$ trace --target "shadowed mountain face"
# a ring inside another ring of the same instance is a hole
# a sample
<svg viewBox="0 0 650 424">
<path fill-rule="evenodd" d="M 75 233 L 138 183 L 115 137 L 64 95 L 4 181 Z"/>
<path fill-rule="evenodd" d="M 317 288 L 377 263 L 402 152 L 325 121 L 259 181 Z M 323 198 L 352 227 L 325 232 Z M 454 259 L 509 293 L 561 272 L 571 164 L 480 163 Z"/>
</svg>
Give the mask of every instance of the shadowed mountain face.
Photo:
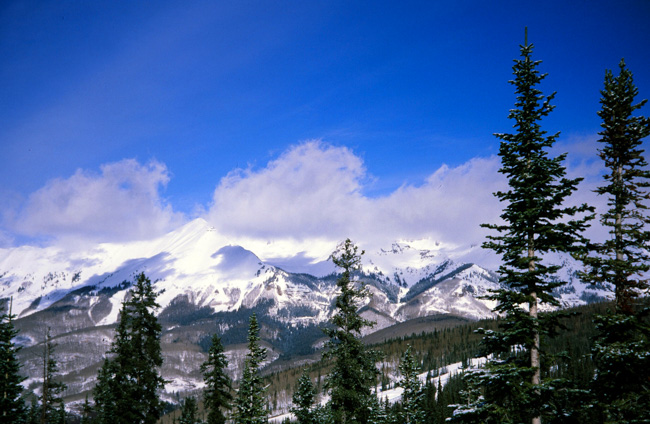
<svg viewBox="0 0 650 424">
<path fill-rule="evenodd" d="M 255 311 L 262 327 L 261 336 L 270 349 L 269 361 L 311 354 L 323 341 L 322 327 L 328 325 L 336 295 L 335 275 L 315 276 L 305 273 L 293 273 L 262 261 L 252 252 L 240 246 L 228 245 L 205 221 L 196 220 L 160 239 L 127 244 L 103 244 L 83 253 L 67 253 L 56 248 L 21 248 L 0 250 L 0 307 L 5 308 L 13 297 L 13 312 L 19 316 L 15 323 L 20 332 L 17 342 L 24 347 L 20 354 L 27 387 L 37 391 L 42 364 L 41 353 L 46 328 L 50 327 L 58 345 L 57 356 L 68 387 L 68 402 L 80 401 L 93 386 L 97 371 L 111 342 L 119 311 L 136 273 L 144 272 L 155 282 L 160 308 L 157 313 L 165 331 L 162 340 L 165 362 L 162 371 L 164 378 L 170 381 L 166 388 L 168 395 L 201 387 L 200 365 L 205 359 L 211 334 L 218 333 L 227 347 L 233 376 L 237 377 L 243 360 L 249 315 Z M 368 286 L 373 296 L 359 307 L 363 316 L 377 323 L 371 333 L 390 327 L 404 329 L 395 325 L 426 317 L 452 315 L 467 320 L 491 317 L 493 305 L 479 297 L 499 287 L 497 275 L 475 264 L 456 262 L 440 253 L 416 249 L 404 244 L 394 244 L 392 248 L 368 255 L 363 270 L 355 278 Z M 572 264 L 566 261 L 563 276 L 571 283 L 556 295 L 567 307 L 602 297 L 604 292 L 587 289 L 573 277 Z M 423 331 L 421 321 L 416 331 Z"/>
</svg>

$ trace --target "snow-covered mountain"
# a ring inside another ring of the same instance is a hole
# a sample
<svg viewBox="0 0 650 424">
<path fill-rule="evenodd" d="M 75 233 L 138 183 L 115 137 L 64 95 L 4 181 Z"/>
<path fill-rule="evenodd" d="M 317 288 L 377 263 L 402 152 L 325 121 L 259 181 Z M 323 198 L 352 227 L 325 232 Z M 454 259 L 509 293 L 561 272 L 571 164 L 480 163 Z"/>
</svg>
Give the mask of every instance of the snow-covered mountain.
<svg viewBox="0 0 650 424">
<path fill-rule="evenodd" d="M 46 327 L 51 327 L 63 359 L 59 363 L 72 393 L 81 393 L 92 388 L 94 376 L 111 341 L 120 306 L 136 273 L 146 272 L 159 292 L 159 318 L 164 327 L 163 346 L 165 361 L 163 376 L 171 381 L 168 388 L 169 393 L 201 387 L 198 365 L 205 359 L 205 343 L 214 332 L 220 333 L 231 357 L 232 373 L 237 376 L 250 313 L 255 310 L 262 325 L 262 337 L 268 344 L 271 360 L 290 354 L 307 353 L 322 342 L 322 328 L 331 316 L 336 295 L 335 275 L 316 276 L 294 272 L 261 260 L 252 252 L 220 235 L 205 220 L 197 219 L 158 239 L 120 244 L 101 244 L 90 249 L 74 252 L 55 247 L 40 248 L 27 246 L 0 250 L 0 308 L 8 308 L 9 299 L 13 299 L 12 310 L 19 318 L 16 322 L 24 348 L 21 353 L 25 371 L 31 376 L 38 377 L 40 347 Z M 424 248 L 416 242 L 398 242 L 390 247 L 366 254 L 359 280 L 368 286 L 373 296 L 361 310 L 365 317 L 377 322 L 374 331 L 415 318 L 437 314 L 452 314 L 474 319 L 491 317 L 494 305 L 479 297 L 500 286 L 496 274 L 476 264 L 459 261 L 462 255 L 451 255 L 442 247 Z M 556 295 L 567 306 L 581 304 L 605 294 L 587 288 L 573 277 L 575 265 L 567 259 L 562 273 L 571 283 Z"/>
</svg>

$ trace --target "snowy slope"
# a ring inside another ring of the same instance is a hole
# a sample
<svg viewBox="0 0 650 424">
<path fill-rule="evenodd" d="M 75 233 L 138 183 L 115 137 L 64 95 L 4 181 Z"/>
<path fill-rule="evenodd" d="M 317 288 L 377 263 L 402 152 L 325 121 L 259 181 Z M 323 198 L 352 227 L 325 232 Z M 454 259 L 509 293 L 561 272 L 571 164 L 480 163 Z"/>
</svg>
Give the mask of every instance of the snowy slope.
<svg viewBox="0 0 650 424">
<path fill-rule="evenodd" d="M 11 249 L 0 249 L 0 299 L 13 298 L 13 312 L 20 316 L 25 316 L 45 309 L 75 290 L 90 288 L 96 291 L 118 286 L 125 281 L 131 281 L 137 272 L 146 272 L 162 293 L 158 299 L 163 309 L 179 296 L 185 296 L 197 307 L 210 307 L 214 312 L 233 311 L 243 307 L 250 308 L 263 301 L 273 301 L 272 312 L 287 311 L 300 307 L 312 309 L 311 317 L 291 315 L 290 322 L 321 322 L 327 319 L 331 302 L 335 294 L 332 280 L 314 278 L 310 280 L 263 262 L 252 252 L 240 246 L 232 245 L 203 219 L 197 219 L 156 240 L 117 244 L 105 243 L 81 252 L 71 252 L 55 247 L 40 248 L 27 246 Z M 490 316 L 491 303 L 476 298 L 498 287 L 497 275 L 477 265 L 449 259 L 473 250 L 415 241 L 395 243 L 389 248 L 364 255 L 363 271 L 375 286 L 371 309 L 398 321 L 435 313 L 453 313 L 474 318 Z M 560 276 L 572 283 L 557 294 L 565 306 L 584 304 L 587 300 L 604 295 L 604 291 L 587 287 L 575 277 L 576 263 L 560 258 L 565 265 Z M 97 324 L 112 324 L 117 318 L 117 310 L 124 297 L 124 290 L 116 290 L 110 298 L 111 309 Z"/>
<path fill-rule="evenodd" d="M 262 337 L 269 345 L 272 359 L 322 344 L 322 328 L 331 316 L 336 295 L 335 275 L 316 276 L 287 271 L 262 260 L 245 246 L 237 245 L 218 233 L 205 220 L 197 219 L 157 239 L 127 243 L 105 243 L 85 250 L 71 251 L 58 247 L 0 249 L 0 309 L 8 307 L 9 299 L 13 298 L 12 311 L 20 317 L 15 324 L 20 330 L 19 342 L 24 348 L 21 352 L 25 365 L 24 370 L 30 376 L 39 372 L 38 354 L 46 326 L 50 328 L 60 344 L 61 366 L 71 393 L 80 393 L 92 387 L 97 369 L 110 345 L 121 304 L 127 294 L 135 273 L 144 272 L 154 281 L 161 307 L 158 312 L 163 324 L 164 377 L 169 379 L 169 392 L 198 389 L 202 381 L 196 371 L 206 356 L 201 346 L 207 336 L 219 331 L 234 358 L 242 358 L 242 352 L 233 346 L 244 343 L 248 319 L 252 311 L 257 313 L 262 326 Z M 357 276 L 374 295 L 361 308 L 362 315 L 377 323 L 372 332 L 414 318 L 438 314 L 452 314 L 474 319 L 492 317 L 494 304 L 480 297 L 499 287 L 497 275 L 477 262 L 466 262 L 470 258 L 483 258 L 477 247 L 446 246 L 421 240 L 394 243 L 391 247 L 368 253 L 363 257 L 363 273 Z M 575 276 L 578 265 L 567 258 L 557 258 L 564 266 L 559 277 L 571 283 L 556 294 L 564 306 L 583 304 L 607 293 L 584 285 Z M 284 264 L 291 265 L 282 251 Z"/>
<path fill-rule="evenodd" d="M 251 306 L 265 298 L 275 298 L 279 307 L 290 304 L 293 299 L 304 298 L 305 287 L 293 287 L 286 278 L 286 274 L 274 267 L 263 264 L 253 253 L 239 246 L 225 245 L 226 240 L 218 235 L 205 221 L 198 218 L 176 231 L 150 242 L 138 242 L 126 244 L 102 244 L 91 250 L 80 253 L 69 253 L 56 248 L 42 248 L 26 247 L 0 250 L 0 298 L 13 298 L 13 311 L 20 316 L 25 316 L 48 307 L 72 291 L 87 287 L 93 287 L 98 290 L 109 287 L 115 287 L 124 281 L 131 281 L 136 273 L 145 272 L 155 283 L 159 290 L 164 289 L 158 300 L 163 308 L 180 295 L 188 295 L 192 302 L 200 306 L 209 305 L 215 312 L 238 309 L 243 306 Z M 113 323 L 117 315 L 114 309 L 102 324 Z M 122 302 L 123 294 L 116 293 L 111 304 L 118 305 Z"/>
</svg>

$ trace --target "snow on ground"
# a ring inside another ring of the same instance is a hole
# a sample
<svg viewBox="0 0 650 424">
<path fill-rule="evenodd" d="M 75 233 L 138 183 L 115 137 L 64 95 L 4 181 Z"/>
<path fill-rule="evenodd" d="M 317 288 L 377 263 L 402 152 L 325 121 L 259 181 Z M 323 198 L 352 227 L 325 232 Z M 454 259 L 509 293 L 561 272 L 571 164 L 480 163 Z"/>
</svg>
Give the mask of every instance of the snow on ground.
<svg viewBox="0 0 650 424">
<path fill-rule="evenodd" d="M 439 383 L 443 388 L 451 377 L 466 371 L 463 367 L 462 362 L 457 362 L 438 369 L 438 376 L 430 379 L 431 383 L 437 387 Z M 395 387 L 387 390 L 378 390 L 377 395 L 382 403 L 386 398 L 390 404 L 400 401 L 403 393 L 403 388 L 399 387 Z M 294 415 L 290 413 L 283 413 L 275 416 L 269 417 L 269 423 L 281 423 L 286 419 L 295 419 Z M 469 369 L 477 368 L 485 364 L 487 360 L 486 356 L 485 357 L 473 358 L 469 360 Z M 428 371 L 418 375 L 419 380 L 424 384 L 427 382 L 427 376 L 431 373 Z M 320 400 L 320 405 L 325 405 L 329 400 L 329 396 L 322 396 Z"/>
<path fill-rule="evenodd" d="M 164 387 L 164 391 L 166 394 L 170 394 L 191 391 L 197 390 L 204 389 L 206 385 L 203 380 L 197 380 L 188 378 L 184 379 L 180 379 L 176 378 L 167 382 Z"/>
<path fill-rule="evenodd" d="M 462 367 L 462 362 L 457 362 L 438 369 L 439 376 L 430 379 L 434 386 L 437 386 L 440 380 L 440 385 L 444 387 L 452 376 L 456 375 L 465 371 Z M 381 400 L 387 399 L 391 404 L 401 400 L 403 389 L 404 388 L 398 387 L 397 387 L 383 391 L 379 389 L 378 396 Z M 478 358 L 472 358 L 469 362 L 470 368 L 476 368 L 486 363 L 487 358 L 483 357 Z M 430 372 L 425 372 L 418 375 L 418 377 L 424 385 L 427 381 L 427 377 Z"/>
<path fill-rule="evenodd" d="M 121 290 L 113 295 L 109 300 L 111 304 L 111 309 L 110 313 L 97 323 L 98 326 L 104 325 L 108 325 L 117 322 L 120 310 L 125 297 L 127 293 L 127 290 Z"/>
</svg>

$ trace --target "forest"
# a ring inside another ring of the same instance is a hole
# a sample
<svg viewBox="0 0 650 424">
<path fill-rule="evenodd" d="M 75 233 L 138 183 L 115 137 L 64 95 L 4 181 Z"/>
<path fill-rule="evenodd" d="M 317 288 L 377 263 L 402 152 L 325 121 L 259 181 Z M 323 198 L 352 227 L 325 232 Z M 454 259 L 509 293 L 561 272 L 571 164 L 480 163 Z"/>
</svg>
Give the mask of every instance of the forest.
<svg viewBox="0 0 650 424">
<path fill-rule="evenodd" d="M 520 423 L 650 423 L 650 305 L 647 301 L 650 233 L 647 201 L 650 173 L 640 145 L 650 133 L 650 119 L 633 113 L 647 102 L 635 102 L 638 91 L 623 59 L 616 75 L 607 69 L 601 95 L 599 155 L 607 169 L 597 193 L 607 199 L 607 210 L 597 214 L 593 206 L 577 203 L 571 199 L 582 178 L 568 178 L 564 164 L 566 154 L 550 155 L 558 135 L 545 132 L 540 121 L 552 112 L 555 93 L 546 96 L 537 87 L 546 75 L 537 70 L 541 62 L 533 59 L 533 45 L 526 40 L 513 67 L 516 101 L 508 116 L 514 121 L 514 132 L 500 134 L 501 173 L 507 177 L 509 189 L 494 194 L 504 204 L 500 222 L 482 224 L 492 232 L 483 246 L 501 256 L 500 283 L 503 288 L 489 294 L 499 318 L 367 345 L 362 341 L 361 332 L 374 324 L 358 313 L 370 293 L 355 277 L 360 268 L 363 251 L 347 238 L 330 256 L 338 270 L 336 303 L 330 325 L 322 330 L 328 338 L 319 361 L 286 371 L 264 373 L 267 350 L 260 340 L 260 321 L 255 313 L 248 313 L 247 352 L 241 380 L 234 382 L 228 377 L 224 343 L 217 334 L 205 336 L 208 359 L 200 368 L 206 384 L 201 397 L 187 396 L 177 406 L 162 401 L 159 394 L 165 382 L 158 371 L 163 362 L 160 345 L 162 329 L 157 316 L 156 293 L 144 272 L 136 276 L 121 309 L 113 343 L 98 374 L 91 401 L 87 397 L 80 417 L 67 413 L 61 394 L 66 386 L 57 380 L 56 346 L 47 335 L 43 357 L 43 385 L 38 399 L 24 397 L 16 343 L 11 310 L 0 319 L 0 409 L 3 423 L 88 423 L 105 424 L 204 423 L 267 424 L 280 388 L 292 392 L 290 413 L 282 421 L 311 424 Z M 547 261 L 549 253 L 570 254 L 584 265 L 579 277 L 585 283 L 607 287 L 611 292 L 611 302 L 564 310 L 552 293 L 567 284 L 554 277 L 561 266 Z M 608 230 L 609 238 L 603 241 L 588 240 L 583 231 L 597 222 Z M 444 387 L 438 378 L 446 366 L 460 361 L 462 371 L 450 376 Z M 400 396 L 392 403 L 377 394 L 392 388 L 400 388 Z M 399 364 L 396 376 L 381 365 L 391 362 Z M 472 358 L 486 357 L 484 365 L 471 366 Z"/>
</svg>

